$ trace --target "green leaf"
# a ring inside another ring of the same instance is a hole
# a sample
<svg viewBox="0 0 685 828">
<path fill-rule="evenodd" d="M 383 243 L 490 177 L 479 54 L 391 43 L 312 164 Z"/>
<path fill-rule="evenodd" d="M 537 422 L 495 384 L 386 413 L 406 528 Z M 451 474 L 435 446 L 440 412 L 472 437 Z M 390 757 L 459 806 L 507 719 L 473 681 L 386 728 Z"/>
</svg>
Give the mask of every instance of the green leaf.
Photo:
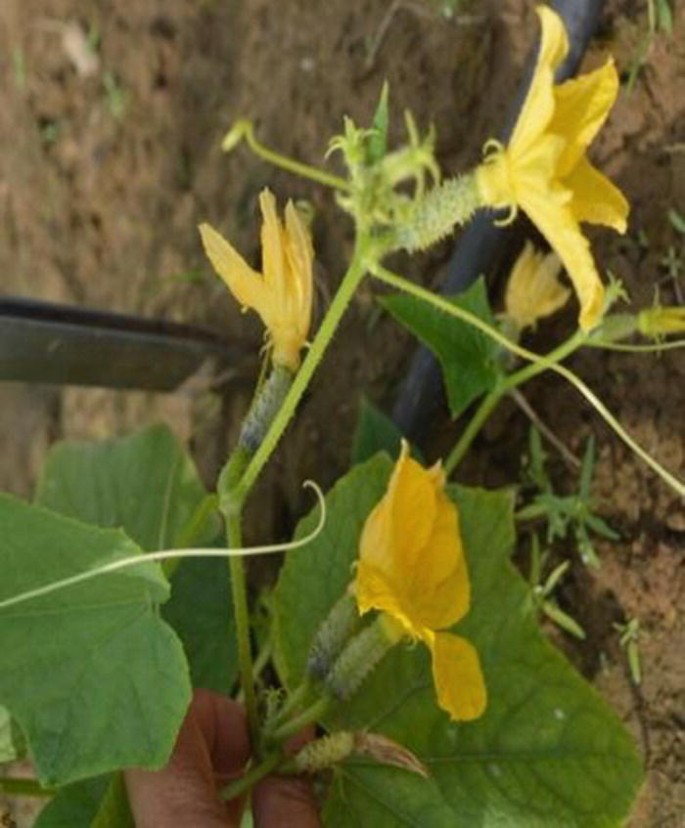
<svg viewBox="0 0 685 828">
<path fill-rule="evenodd" d="M 59 785 L 129 765 L 160 767 L 167 759 L 191 696 L 188 670 L 178 637 L 159 617 L 159 604 L 168 598 L 169 588 L 158 564 L 142 563 L 0 609 L 0 698 L 24 732 L 42 785 Z M 3 540 L 0 552 L 0 602 L 105 564 L 141 554 L 139 547 L 120 530 L 101 530 L 4 495 L 0 497 L 0 530 Z"/>
<path fill-rule="evenodd" d="M 472 609 L 455 630 L 473 643 L 480 654 L 489 696 L 487 712 L 476 722 L 454 723 L 436 706 L 428 653 L 421 645 L 395 648 L 379 665 L 357 696 L 326 719 L 328 728 L 369 728 L 407 745 L 432 772 L 429 783 L 392 768 L 381 768 L 360 760 L 348 761 L 336 773 L 325 812 L 330 826 L 358 826 L 361 816 L 378 828 L 413 825 L 425 828 L 451 828 L 454 824 L 492 828 L 503 826 L 604 828 L 622 823 L 643 776 L 632 742 L 614 713 L 541 634 L 535 622 L 527 585 L 508 561 L 514 538 L 511 496 L 507 493 L 455 487 L 451 492 L 460 508 L 461 530 L 471 573 Z M 329 494 L 326 528 L 306 550 L 287 559 L 275 594 L 277 667 L 290 687 L 301 675 L 311 635 L 349 581 L 363 521 L 384 490 L 390 470 L 390 461 L 380 456 L 349 473 Z M 316 515 L 310 515 L 298 529 L 298 534 L 311 528 Z"/>
<path fill-rule="evenodd" d="M 389 83 L 385 81 L 382 88 L 377 108 L 374 115 L 371 128 L 372 132 L 368 144 L 368 163 L 373 164 L 382 160 L 387 151 L 388 117 Z"/>
<path fill-rule="evenodd" d="M 381 299 L 382 305 L 402 324 L 418 337 L 435 355 L 441 365 L 451 414 L 454 419 L 474 400 L 494 387 L 501 375 L 497 360 L 497 346 L 490 338 L 467 323 L 450 316 L 409 295 L 398 294 Z M 479 278 L 467 291 L 447 299 L 454 305 L 470 312 L 490 325 L 496 327 L 488 302 L 484 279 Z"/>
<path fill-rule="evenodd" d="M 123 775 L 120 771 L 112 776 L 92 822 L 89 828 L 136 828 L 129 804 L 128 796 Z"/>
<path fill-rule="evenodd" d="M 202 506 L 207 496 L 192 463 L 171 431 L 165 425 L 155 425 L 123 438 L 100 443 L 84 442 L 59 442 L 51 451 L 44 466 L 36 494 L 36 503 L 64 515 L 102 527 L 121 528 L 144 550 L 153 551 L 208 542 L 216 535 L 217 526 L 210 511 L 190 538 L 194 515 L 202 513 Z"/>
<path fill-rule="evenodd" d="M 12 724 L 10 714 L 4 707 L 0 706 L 0 763 L 9 762 L 15 759 L 17 755 L 12 736 Z"/>
<path fill-rule="evenodd" d="M 122 527 L 146 552 L 213 541 L 217 527 L 211 509 L 207 509 L 208 499 L 192 462 L 170 430 L 164 424 L 146 428 L 130 436 L 102 443 L 62 442 L 52 449 L 43 470 L 36 497 L 38 503 L 68 516 L 103 527 Z M 194 686 L 228 692 L 234 682 L 236 671 L 236 643 L 227 563 L 219 560 L 199 559 L 167 562 L 166 572 L 173 572 L 172 597 L 164 606 L 163 615 L 180 636 L 188 659 Z"/>
<path fill-rule="evenodd" d="M 111 777 L 107 774 L 71 784 L 66 786 L 60 790 L 41 812 L 37 818 L 34 828 L 84 828 L 91 825 L 98 812 L 102 799 L 105 794 Z"/>
<path fill-rule="evenodd" d="M 360 404 L 359 417 L 353 438 L 352 455 L 353 464 L 364 462 L 380 451 L 385 451 L 392 457 L 398 456 L 401 444 L 402 433 L 392 420 L 366 398 L 362 397 Z"/>
<path fill-rule="evenodd" d="M 122 773 L 103 775 L 73 783 L 62 787 L 39 815 L 34 828 L 113 828 L 135 828 Z"/>
<path fill-rule="evenodd" d="M 188 559 L 183 561 L 173 575 L 171 598 L 163 608 L 163 617 L 169 622 L 179 635 L 189 662 L 193 686 L 229 694 L 236 680 L 238 659 L 228 564 L 224 559 Z"/>
</svg>

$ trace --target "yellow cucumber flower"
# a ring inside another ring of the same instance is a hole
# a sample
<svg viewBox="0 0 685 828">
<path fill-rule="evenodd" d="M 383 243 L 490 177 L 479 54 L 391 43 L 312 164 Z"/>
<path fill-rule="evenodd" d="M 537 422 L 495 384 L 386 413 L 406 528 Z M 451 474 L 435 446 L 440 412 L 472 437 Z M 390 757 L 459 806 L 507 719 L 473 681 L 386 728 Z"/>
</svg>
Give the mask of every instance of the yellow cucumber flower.
<svg viewBox="0 0 685 828">
<path fill-rule="evenodd" d="M 482 715 L 486 705 L 486 690 L 477 651 L 466 639 L 444 631 L 466 615 L 470 604 L 470 584 L 460 534 L 457 508 L 444 492 L 445 476 L 439 463 L 427 470 L 410 457 L 407 443 L 403 442 L 401 455 L 395 467 L 386 493 L 367 519 L 360 542 L 360 553 L 354 588 L 360 614 L 376 609 L 383 612 L 392 636 L 422 641 L 431 651 L 433 676 L 439 704 L 454 720 L 470 720 Z"/>
<path fill-rule="evenodd" d="M 206 223 L 199 227 L 205 251 L 215 270 L 244 309 L 253 309 L 258 313 L 267 329 L 273 349 L 273 362 L 295 372 L 300 365 L 300 352 L 306 341 L 310 329 L 312 297 L 313 249 L 309 233 L 292 202 L 288 202 L 285 211 L 285 227 L 277 217 L 275 196 L 266 188 L 260 195 L 259 199 L 263 220 L 261 235 L 263 275 L 253 270 L 227 240 Z"/>
<path fill-rule="evenodd" d="M 600 322 L 604 304 L 604 290 L 587 241 L 580 229 L 580 222 L 603 224 L 625 233 L 629 205 L 621 192 L 588 161 L 585 152 L 604 122 L 618 94 L 619 80 L 612 59 L 595 71 L 555 86 L 554 73 L 568 52 L 568 41 L 561 18 L 547 6 L 538 6 L 537 11 L 542 27 L 540 51 L 528 94 L 507 148 L 491 141 L 485 147 L 494 149 L 477 170 L 477 179 L 483 205 L 498 209 L 508 208 L 513 216 L 519 207 L 526 213 L 558 254 L 573 284 L 580 303 L 579 327 L 588 331 Z"/>
<path fill-rule="evenodd" d="M 519 331 L 534 326 L 539 319 L 549 316 L 562 307 L 568 299 L 571 292 L 558 281 L 561 265 L 560 259 L 554 252 L 546 254 L 536 250 L 531 242 L 527 242 L 512 268 L 505 292 L 505 316 L 512 321 Z"/>
</svg>

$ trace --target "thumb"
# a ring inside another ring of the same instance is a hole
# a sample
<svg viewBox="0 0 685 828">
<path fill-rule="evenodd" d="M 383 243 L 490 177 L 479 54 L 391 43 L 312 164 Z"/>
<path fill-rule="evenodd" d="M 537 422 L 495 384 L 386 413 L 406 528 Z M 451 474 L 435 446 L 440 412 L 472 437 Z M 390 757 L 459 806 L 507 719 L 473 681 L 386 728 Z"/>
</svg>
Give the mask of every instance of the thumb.
<svg viewBox="0 0 685 828">
<path fill-rule="evenodd" d="M 252 809 L 256 828 L 316 828 L 320 828 L 321 823 L 310 781 L 304 778 L 271 776 L 261 781 L 255 786 Z"/>
</svg>

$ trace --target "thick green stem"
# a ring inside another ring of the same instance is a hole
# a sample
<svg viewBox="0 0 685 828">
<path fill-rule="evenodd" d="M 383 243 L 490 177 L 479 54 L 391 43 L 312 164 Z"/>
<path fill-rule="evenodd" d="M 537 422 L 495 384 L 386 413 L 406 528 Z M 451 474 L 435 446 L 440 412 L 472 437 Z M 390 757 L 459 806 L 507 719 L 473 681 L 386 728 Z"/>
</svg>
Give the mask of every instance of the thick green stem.
<svg viewBox="0 0 685 828">
<path fill-rule="evenodd" d="M 254 747 L 258 735 L 259 721 L 251 654 L 249 614 L 244 560 L 240 557 L 229 557 L 230 580 L 238 650 L 238 658 L 240 678 L 248 721 L 251 743 Z M 239 514 L 229 514 L 227 518 L 227 537 L 229 547 L 239 548 L 242 542 L 241 519 Z"/>
<path fill-rule="evenodd" d="M 319 721 L 330 705 L 332 700 L 330 696 L 327 694 L 320 697 L 309 707 L 297 715 L 287 721 L 279 727 L 274 729 L 269 735 L 273 741 L 281 743 L 300 732 L 305 727 L 315 722 Z"/>
<path fill-rule="evenodd" d="M 242 506 L 263 467 L 271 455 L 294 412 L 339 324 L 340 320 L 365 272 L 364 256 L 366 245 L 361 242 L 301 367 L 277 409 L 267 418 L 268 428 L 256 443 L 247 448 L 241 444 L 226 466 L 220 482 L 221 505 L 226 521 L 229 547 L 239 548 L 241 544 L 241 524 Z M 250 648 L 249 619 L 244 562 L 240 557 L 231 557 L 229 561 L 238 647 L 239 669 L 252 741 L 257 738 L 259 722 Z"/>
<path fill-rule="evenodd" d="M 220 794 L 220 798 L 227 801 L 233 800 L 246 792 L 267 775 L 277 769 L 282 762 L 287 761 L 286 757 L 279 751 L 267 757 L 259 764 L 250 769 L 244 776 L 230 784 L 221 790 Z"/>
<path fill-rule="evenodd" d="M 57 792 L 52 788 L 44 788 L 38 781 L 34 779 L 11 777 L 0 777 L 0 791 L 4 794 L 10 796 L 38 797 L 42 798 L 51 797 Z"/>
<path fill-rule="evenodd" d="M 350 267 L 346 273 L 315 338 L 296 376 L 290 389 L 263 440 L 250 460 L 244 473 L 235 488 L 233 494 L 237 503 L 242 503 L 254 484 L 265 464 L 271 455 L 294 413 L 339 324 L 342 317 L 366 271 L 364 252 L 366 245 L 360 240 Z"/>
</svg>

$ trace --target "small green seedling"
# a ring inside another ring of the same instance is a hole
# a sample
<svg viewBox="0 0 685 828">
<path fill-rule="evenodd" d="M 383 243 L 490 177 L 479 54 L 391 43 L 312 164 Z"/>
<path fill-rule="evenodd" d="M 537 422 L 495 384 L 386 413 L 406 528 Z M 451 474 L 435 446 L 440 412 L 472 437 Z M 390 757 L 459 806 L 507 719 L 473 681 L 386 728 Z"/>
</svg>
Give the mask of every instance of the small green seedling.
<svg viewBox="0 0 685 828">
<path fill-rule="evenodd" d="M 640 628 L 640 623 L 638 618 L 634 617 L 629 619 L 624 623 L 614 623 L 613 627 L 619 634 L 619 643 L 626 653 L 631 679 L 634 685 L 638 686 L 641 684 L 642 676 L 641 662 L 639 648 L 639 640 L 642 634 Z"/>
<path fill-rule="evenodd" d="M 537 612 L 545 615 L 560 628 L 577 638 L 581 640 L 585 638 L 585 633 L 582 627 L 570 616 L 560 608 L 553 596 L 554 591 L 568 571 L 572 563 L 567 559 L 552 569 L 543 582 L 543 570 L 549 558 L 549 548 L 541 552 L 538 535 L 534 533 L 531 537 L 531 556 L 529 580 L 533 604 Z"/>
<path fill-rule="evenodd" d="M 26 56 L 24 50 L 19 46 L 15 46 L 12 51 L 12 65 L 14 80 L 16 86 L 18 90 L 23 91 L 26 89 L 27 83 L 27 75 Z"/>
<path fill-rule="evenodd" d="M 633 90 L 639 73 L 645 64 L 655 37 L 660 33 L 672 36 L 673 32 L 673 14 L 669 0 L 648 0 L 647 8 L 648 16 L 647 31 L 637 47 L 636 53 L 630 69 L 626 86 L 629 93 Z"/>
<path fill-rule="evenodd" d="M 106 104 L 112 116 L 117 120 L 122 119 L 128 104 L 128 94 L 114 73 L 108 71 L 103 74 L 102 80 Z"/>
<path fill-rule="evenodd" d="M 546 458 L 539 432 L 533 428 L 530 433 L 529 450 L 530 454 L 527 475 L 530 482 L 538 491 L 530 504 L 519 511 L 517 515 L 519 520 L 529 520 L 543 518 L 547 521 L 546 543 L 551 543 L 556 539 L 566 539 L 570 529 L 575 537 L 578 550 L 584 564 L 597 568 L 600 563 L 590 536 L 591 532 L 608 539 L 617 540 L 620 536 L 611 529 L 605 521 L 593 513 L 591 495 L 590 491 L 595 457 L 594 439 L 590 437 L 587 443 L 580 473 L 579 489 L 577 494 L 562 496 L 555 493 L 545 466 Z"/>
</svg>

